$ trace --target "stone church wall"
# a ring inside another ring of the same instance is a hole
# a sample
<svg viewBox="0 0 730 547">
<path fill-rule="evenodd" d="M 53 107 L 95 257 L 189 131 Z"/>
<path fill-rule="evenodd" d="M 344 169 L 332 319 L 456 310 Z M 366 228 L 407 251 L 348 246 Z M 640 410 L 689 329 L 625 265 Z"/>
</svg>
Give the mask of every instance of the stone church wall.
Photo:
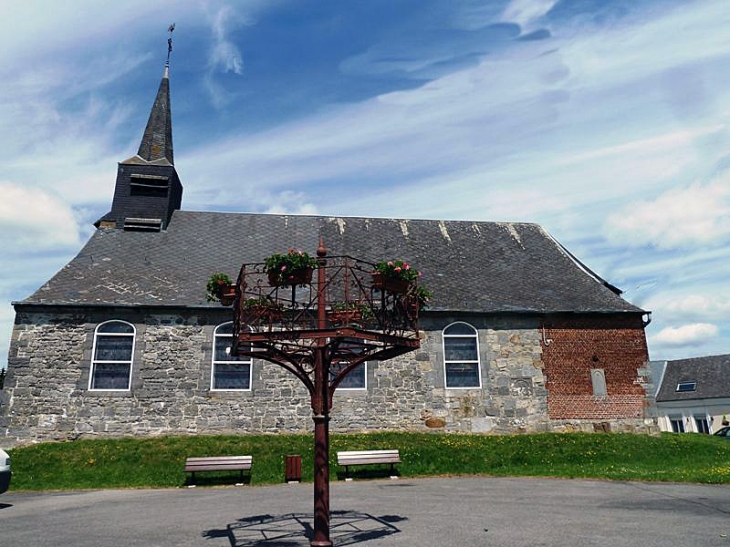
<svg viewBox="0 0 730 547">
<path fill-rule="evenodd" d="M 104 437 L 267 432 L 310 432 L 312 425 L 308 393 L 296 378 L 273 364 L 254 359 L 251 391 L 239 392 L 210 391 L 213 329 L 230 318 L 230 309 L 209 309 L 171 312 L 164 309 L 107 308 L 81 309 L 19 306 L 11 343 L 8 374 L 0 404 L 0 437 L 6 446 L 40 440 L 60 440 L 98 436 Z M 422 319 L 422 348 L 393 360 L 367 363 L 367 390 L 340 390 L 335 394 L 331 429 L 336 432 L 383 430 L 421 430 L 507 433 L 551 430 L 540 324 L 537 318 L 474 315 L 469 317 L 433 314 Z M 94 329 L 100 322 L 117 319 L 133 323 L 137 330 L 131 389 L 123 392 L 88 391 Z M 465 321 L 478 330 L 482 389 L 449 389 L 445 387 L 441 330 L 455 321 Z"/>
</svg>

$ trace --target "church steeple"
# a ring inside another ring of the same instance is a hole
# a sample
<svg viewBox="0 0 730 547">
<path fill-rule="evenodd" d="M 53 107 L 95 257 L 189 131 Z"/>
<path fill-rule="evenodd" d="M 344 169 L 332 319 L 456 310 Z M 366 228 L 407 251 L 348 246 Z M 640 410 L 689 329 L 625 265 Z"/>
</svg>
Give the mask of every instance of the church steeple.
<svg viewBox="0 0 730 547">
<path fill-rule="evenodd" d="M 137 154 L 142 159 L 150 163 L 165 159 L 170 165 L 174 165 L 174 161 L 172 137 L 172 127 L 169 86 L 169 67 L 166 62 L 162 79 L 159 86 L 156 98 L 152 107 L 149 117 Z"/>
<path fill-rule="evenodd" d="M 171 34 L 174 29 L 174 24 L 169 27 L 170 36 L 168 40 L 168 56 L 162 77 L 137 154 L 119 163 L 116 185 L 111 210 L 94 224 L 99 228 L 145 231 L 160 231 L 166 229 L 175 210 L 180 210 L 183 190 L 174 165 L 170 100 L 169 59 L 172 48 Z"/>
</svg>

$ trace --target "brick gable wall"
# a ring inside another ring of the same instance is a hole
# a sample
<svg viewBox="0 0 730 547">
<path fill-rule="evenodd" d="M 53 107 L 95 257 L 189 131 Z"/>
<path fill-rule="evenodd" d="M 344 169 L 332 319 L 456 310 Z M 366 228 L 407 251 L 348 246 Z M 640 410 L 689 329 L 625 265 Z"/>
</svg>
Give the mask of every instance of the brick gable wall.
<svg viewBox="0 0 730 547">
<path fill-rule="evenodd" d="M 544 322 L 544 337 L 541 341 L 544 370 L 547 379 L 546 386 L 548 390 L 548 414 L 551 420 L 573 419 L 596 420 L 643 418 L 645 393 L 639 370 L 645 367 L 648 360 L 648 352 L 643 322 L 640 314 L 625 316 L 608 315 L 604 318 L 561 317 Z M 594 396 L 591 375 L 592 368 L 605 370 L 606 396 Z"/>
</svg>

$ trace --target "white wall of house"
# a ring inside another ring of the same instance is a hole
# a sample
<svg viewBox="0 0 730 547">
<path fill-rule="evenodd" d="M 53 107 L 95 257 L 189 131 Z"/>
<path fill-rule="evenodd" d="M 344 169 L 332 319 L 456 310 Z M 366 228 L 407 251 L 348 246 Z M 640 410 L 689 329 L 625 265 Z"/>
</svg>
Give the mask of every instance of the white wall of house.
<svg viewBox="0 0 730 547">
<path fill-rule="evenodd" d="M 730 420 L 730 398 L 720 398 L 716 399 L 710 399 L 687 401 L 661 402 L 656 404 L 658 423 L 661 430 L 671 432 L 700 432 L 713 433 L 723 426 L 723 421 Z M 702 431 L 706 425 L 707 431 Z"/>
</svg>

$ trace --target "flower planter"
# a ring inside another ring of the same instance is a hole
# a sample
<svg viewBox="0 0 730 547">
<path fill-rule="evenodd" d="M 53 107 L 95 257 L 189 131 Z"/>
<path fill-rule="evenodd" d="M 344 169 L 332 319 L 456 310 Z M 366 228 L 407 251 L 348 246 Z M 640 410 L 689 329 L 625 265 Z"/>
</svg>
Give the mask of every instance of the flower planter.
<svg viewBox="0 0 730 547">
<path fill-rule="evenodd" d="M 382 291 L 384 290 L 395 293 L 405 293 L 410 286 L 410 282 L 406 280 L 391 277 L 387 277 L 379 272 L 372 272 L 372 284 L 375 289 Z"/>
<path fill-rule="evenodd" d="M 222 305 L 227 306 L 232 305 L 235 299 L 236 295 L 235 287 L 232 285 L 226 285 L 222 287 L 219 293 L 219 298 Z"/>
<path fill-rule="evenodd" d="M 245 323 L 256 323 L 257 321 L 262 322 L 271 323 L 280 322 L 283 318 L 283 310 L 274 306 L 253 306 L 243 309 L 244 319 Z"/>
<path fill-rule="evenodd" d="M 275 287 L 281 286 L 304 285 L 311 284 L 313 275 L 313 269 L 311 268 L 300 270 L 293 270 L 287 274 L 280 276 L 280 272 L 276 271 L 268 271 L 268 277 L 269 285 Z"/>
<path fill-rule="evenodd" d="M 361 310 L 357 309 L 351 309 L 349 310 L 332 310 L 328 312 L 328 317 L 331 322 L 337 324 L 346 324 L 354 322 L 358 322 L 362 320 L 363 314 Z"/>
</svg>

